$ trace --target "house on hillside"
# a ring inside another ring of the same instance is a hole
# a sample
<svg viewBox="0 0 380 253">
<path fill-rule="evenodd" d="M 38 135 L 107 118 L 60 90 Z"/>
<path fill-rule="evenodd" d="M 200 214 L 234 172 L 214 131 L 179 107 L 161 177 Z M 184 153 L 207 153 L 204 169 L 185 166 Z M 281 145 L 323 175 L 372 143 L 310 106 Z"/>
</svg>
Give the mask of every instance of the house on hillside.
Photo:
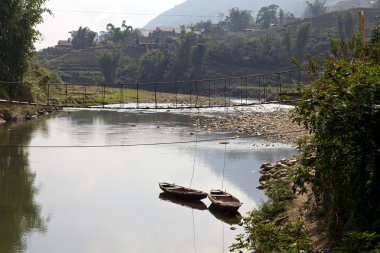
<svg viewBox="0 0 380 253">
<path fill-rule="evenodd" d="M 68 51 L 72 49 L 72 42 L 69 40 L 59 40 L 56 46 L 55 47 L 57 50 Z"/>
<path fill-rule="evenodd" d="M 156 29 L 153 33 L 157 34 L 161 37 L 171 37 L 175 35 L 175 29 L 174 27 L 166 26 L 160 26 L 156 28 Z"/>
<path fill-rule="evenodd" d="M 329 12 L 346 10 L 356 8 L 371 8 L 372 6 L 371 1 L 369 0 L 342 0 L 329 7 L 328 10 Z"/>
</svg>

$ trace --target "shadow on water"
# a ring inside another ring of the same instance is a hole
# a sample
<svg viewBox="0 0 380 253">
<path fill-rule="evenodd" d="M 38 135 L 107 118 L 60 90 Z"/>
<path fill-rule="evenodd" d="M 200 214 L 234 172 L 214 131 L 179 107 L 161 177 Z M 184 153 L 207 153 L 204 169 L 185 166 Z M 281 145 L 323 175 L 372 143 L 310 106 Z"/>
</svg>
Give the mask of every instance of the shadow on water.
<svg viewBox="0 0 380 253">
<path fill-rule="evenodd" d="M 44 121 L 31 122 L 16 124 L 8 124 L 0 126 L 0 146 L 4 146 L 11 145 L 17 147 L 6 148 L 0 147 L 0 252 L 8 253 L 25 251 L 27 246 L 26 237 L 34 232 L 46 233 L 48 219 L 41 216 L 41 206 L 35 202 L 35 197 L 37 190 L 34 185 L 35 173 L 31 172 L 29 167 L 28 154 L 27 149 L 19 146 L 24 146 L 29 144 L 32 132 Z"/>
<path fill-rule="evenodd" d="M 163 192 L 159 194 L 159 198 L 162 200 L 169 202 L 186 207 L 193 209 L 201 210 L 202 211 L 207 210 L 207 206 L 201 201 L 188 200 L 184 200 L 177 197 L 172 196 L 169 194 Z"/>
<path fill-rule="evenodd" d="M 219 209 L 213 204 L 211 204 L 208 209 L 211 214 L 216 218 L 221 221 L 229 225 L 239 225 L 241 222 L 242 217 L 240 213 L 238 212 L 232 213 L 223 211 Z"/>
<path fill-rule="evenodd" d="M 215 218 L 229 225 L 239 225 L 241 222 L 242 217 L 240 213 L 238 212 L 232 213 L 223 211 L 219 209 L 212 204 L 207 209 L 207 206 L 201 201 L 187 200 L 181 199 L 179 198 L 163 192 L 159 194 L 159 198 L 162 200 L 185 207 L 198 210 L 203 211 L 208 209 L 209 211 Z"/>
</svg>

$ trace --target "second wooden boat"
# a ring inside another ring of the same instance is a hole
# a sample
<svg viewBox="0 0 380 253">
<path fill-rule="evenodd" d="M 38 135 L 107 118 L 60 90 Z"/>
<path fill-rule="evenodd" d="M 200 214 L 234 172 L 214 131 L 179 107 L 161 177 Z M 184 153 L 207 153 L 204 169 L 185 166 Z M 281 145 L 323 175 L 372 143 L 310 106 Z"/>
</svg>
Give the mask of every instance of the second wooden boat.
<svg viewBox="0 0 380 253">
<path fill-rule="evenodd" d="M 211 190 L 209 194 L 208 193 L 208 197 L 214 206 L 222 210 L 229 212 L 235 212 L 239 209 L 242 204 L 237 198 L 230 194 L 224 191 L 220 190 Z"/>
<path fill-rule="evenodd" d="M 207 197 L 207 193 L 205 192 L 177 185 L 164 182 L 160 182 L 158 186 L 162 189 L 161 190 L 173 196 L 175 196 L 179 198 L 197 200 L 203 199 Z"/>
</svg>

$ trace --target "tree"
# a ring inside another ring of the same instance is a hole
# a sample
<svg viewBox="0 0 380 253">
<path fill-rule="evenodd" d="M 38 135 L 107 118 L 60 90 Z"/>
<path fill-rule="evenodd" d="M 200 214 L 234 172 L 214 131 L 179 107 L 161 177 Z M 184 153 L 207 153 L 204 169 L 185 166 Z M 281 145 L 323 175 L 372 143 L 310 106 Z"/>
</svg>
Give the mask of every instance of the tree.
<svg viewBox="0 0 380 253">
<path fill-rule="evenodd" d="M 378 129 L 380 128 L 380 111 L 378 106 L 380 99 L 380 66 L 368 61 L 361 55 L 355 58 L 356 53 L 349 53 L 348 57 L 340 53 L 361 51 L 357 38 L 353 38 L 352 42 L 337 41 L 331 45 L 340 47 L 332 49 L 333 55 L 323 58 L 311 59 L 307 67 L 312 81 L 305 89 L 303 98 L 296 108 L 295 120 L 305 126 L 313 134 L 310 139 L 302 144 L 302 162 L 304 166 L 304 170 L 299 176 L 312 183 L 314 195 L 318 205 L 323 211 L 326 228 L 330 239 L 340 240 L 344 234 L 349 235 L 353 232 L 380 232 L 380 191 L 379 187 L 380 177 L 380 153 L 380 137 Z M 371 252 L 363 248 L 341 252 Z M 305 185 L 305 180 L 300 180 L 299 186 Z M 321 69 L 314 67 L 323 65 Z"/>
<path fill-rule="evenodd" d="M 121 27 L 117 27 L 115 26 L 111 23 L 107 24 L 106 29 L 107 32 L 106 33 L 105 40 L 109 40 L 114 42 L 117 43 L 128 40 L 128 39 L 132 39 L 134 33 L 133 32 L 133 27 L 128 25 L 127 25 L 125 20 L 123 20 L 122 23 Z"/>
<path fill-rule="evenodd" d="M 366 53 L 370 60 L 371 60 L 376 64 L 380 64 L 380 18 L 378 18 L 377 22 L 374 27 L 372 31 L 371 37 L 368 43 L 368 45 L 366 49 Z"/>
<path fill-rule="evenodd" d="M 305 12 L 305 16 L 309 17 L 313 17 L 326 13 L 327 8 L 326 5 L 327 0 L 315 0 L 312 2 L 306 1 L 307 6 Z"/>
<path fill-rule="evenodd" d="M 264 29 L 268 29 L 272 24 L 277 25 L 278 20 L 277 15 L 277 11 L 279 7 L 278 5 L 274 5 L 274 4 L 269 6 L 263 7 L 259 10 L 258 15 L 257 13 L 256 23 L 260 28 Z"/>
<path fill-rule="evenodd" d="M 113 49 L 115 50 L 105 51 L 104 51 L 98 55 L 100 68 L 106 83 L 109 84 L 114 84 L 117 78 L 118 71 L 120 60 L 121 52 L 117 50 Z"/>
<path fill-rule="evenodd" d="M 284 24 L 284 20 L 285 14 L 283 10 L 281 9 L 279 10 L 278 19 L 280 26 L 283 26 Z"/>
<path fill-rule="evenodd" d="M 288 56 L 290 56 L 292 52 L 292 48 L 291 41 L 290 32 L 288 31 L 286 31 L 283 38 L 283 44 L 285 49 Z"/>
<path fill-rule="evenodd" d="M 229 11 L 229 15 L 226 19 L 226 21 L 230 24 L 231 30 L 235 32 L 242 31 L 247 28 L 249 27 L 249 25 L 253 23 L 253 21 L 252 12 L 247 10 L 239 10 L 239 8 L 231 8 Z"/>
<path fill-rule="evenodd" d="M 152 82 L 161 80 L 165 72 L 166 65 L 165 62 L 165 57 L 163 53 L 159 50 L 157 49 L 152 49 L 145 53 L 140 59 L 140 61 L 138 71 L 138 81 Z"/>
<path fill-rule="evenodd" d="M 306 23 L 302 24 L 298 31 L 297 35 L 296 44 L 296 57 L 299 59 L 303 57 L 306 50 L 306 49 L 310 35 L 310 31 L 311 25 L 310 23 Z"/>
<path fill-rule="evenodd" d="M 0 46 L 0 80 L 10 82 L 22 82 L 24 75 L 28 68 L 29 63 L 33 55 L 35 49 L 34 44 L 40 36 L 40 34 L 36 28 L 37 25 L 43 22 L 42 13 L 49 12 L 44 6 L 46 0 L 2 0 L 0 3 Z M 13 84 L 8 86 L 7 90 L 8 96 L 17 96 L 17 92 L 21 90 L 21 87 Z M 23 88 L 28 89 L 25 85 Z"/>
<path fill-rule="evenodd" d="M 191 73 L 191 79 L 197 79 L 201 78 L 204 72 L 204 63 L 207 57 L 208 52 L 208 48 L 206 44 L 204 43 L 197 43 L 196 45 L 192 47 L 191 52 L 190 61 L 192 70 Z"/>
<path fill-rule="evenodd" d="M 74 49 L 81 49 L 93 46 L 95 37 L 96 37 L 97 33 L 91 30 L 87 27 L 81 28 L 83 27 L 78 27 L 80 28 L 76 31 L 74 31 L 70 32 L 70 33 L 72 37 L 72 44 Z"/>
<path fill-rule="evenodd" d="M 345 37 L 345 33 L 344 28 L 343 19 L 341 15 L 339 15 L 338 18 L 338 31 L 339 37 L 342 41 Z"/>
<path fill-rule="evenodd" d="M 345 36 L 347 39 L 351 39 L 353 37 L 354 31 L 354 27 L 355 23 L 354 18 L 351 12 L 347 11 L 349 12 L 346 12 L 344 25 L 345 31 Z"/>
</svg>

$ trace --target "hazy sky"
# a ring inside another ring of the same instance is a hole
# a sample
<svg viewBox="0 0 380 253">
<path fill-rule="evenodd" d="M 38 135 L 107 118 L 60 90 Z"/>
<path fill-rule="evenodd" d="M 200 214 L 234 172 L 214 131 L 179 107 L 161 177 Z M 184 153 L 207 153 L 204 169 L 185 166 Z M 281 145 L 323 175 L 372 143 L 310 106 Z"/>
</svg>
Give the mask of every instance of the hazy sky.
<svg viewBox="0 0 380 253">
<path fill-rule="evenodd" d="M 42 33 L 43 38 L 40 42 L 36 43 L 36 48 L 39 49 L 55 45 L 58 40 L 64 40 L 70 37 L 69 31 L 76 30 L 81 26 L 87 26 L 95 32 L 104 31 L 108 23 L 112 23 L 116 26 L 120 26 L 123 20 L 126 20 L 127 24 L 137 28 L 142 27 L 156 15 L 147 15 L 148 14 L 159 14 L 166 10 L 171 8 L 185 1 L 186 0 L 96 0 L 48 0 L 46 6 L 53 11 L 53 16 L 44 14 L 44 23 L 38 26 L 38 30 Z"/>
</svg>

